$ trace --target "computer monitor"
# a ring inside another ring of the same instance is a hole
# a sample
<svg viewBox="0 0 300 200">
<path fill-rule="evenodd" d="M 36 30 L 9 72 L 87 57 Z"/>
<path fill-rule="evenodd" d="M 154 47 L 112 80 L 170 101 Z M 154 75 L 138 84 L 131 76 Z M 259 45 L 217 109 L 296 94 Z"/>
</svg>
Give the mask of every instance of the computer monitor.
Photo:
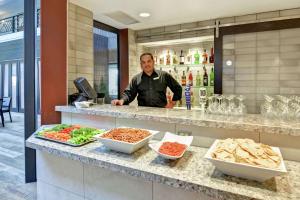
<svg viewBox="0 0 300 200">
<path fill-rule="evenodd" d="M 95 99 L 97 98 L 97 94 L 96 92 L 91 86 L 86 79 L 87 78 L 81 77 L 80 77 L 74 80 L 74 82 L 75 86 L 78 90 L 81 96 L 82 95 L 83 95 L 89 99 Z"/>
</svg>

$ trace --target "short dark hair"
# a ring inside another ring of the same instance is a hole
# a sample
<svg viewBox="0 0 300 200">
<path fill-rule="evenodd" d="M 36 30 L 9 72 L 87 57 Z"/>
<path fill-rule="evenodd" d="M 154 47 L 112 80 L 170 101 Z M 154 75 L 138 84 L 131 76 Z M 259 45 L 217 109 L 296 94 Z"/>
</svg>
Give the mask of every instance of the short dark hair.
<svg viewBox="0 0 300 200">
<path fill-rule="evenodd" d="M 151 57 L 152 60 L 154 60 L 153 55 L 151 53 L 147 52 L 140 55 L 140 61 L 142 61 L 142 57 L 147 55 Z"/>
</svg>

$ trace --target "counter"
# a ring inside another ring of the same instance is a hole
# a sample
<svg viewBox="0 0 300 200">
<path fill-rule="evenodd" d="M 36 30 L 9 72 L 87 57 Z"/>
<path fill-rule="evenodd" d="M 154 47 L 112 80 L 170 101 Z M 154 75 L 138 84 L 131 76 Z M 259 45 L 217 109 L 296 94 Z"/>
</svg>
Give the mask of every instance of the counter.
<svg viewBox="0 0 300 200">
<path fill-rule="evenodd" d="M 194 136 L 193 145 L 208 148 L 213 143 L 215 139 L 223 139 L 231 137 L 236 138 L 248 138 L 273 146 L 280 147 L 284 158 L 288 160 L 300 161 L 300 121 L 287 122 L 276 120 L 267 119 L 257 114 L 249 114 L 242 116 L 235 116 L 213 115 L 204 114 L 200 111 L 171 109 L 147 107 L 125 106 L 97 105 L 90 108 L 78 109 L 72 106 L 56 106 L 56 111 L 62 112 L 62 122 L 67 123 L 85 125 L 100 128 L 111 128 L 123 126 L 130 127 L 143 128 L 161 131 L 155 139 L 160 139 L 165 131 Z"/>
<path fill-rule="evenodd" d="M 148 107 L 126 106 L 97 105 L 89 108 L 78 109 L 73 106 L 56 106 L 56 111 L 67 113 L 72 113 L 92 115 L 113 117 L 134 119 L 141 120 L 157 121 L 158 122 L 171 123 L 189 125 L 204 127 L 230 129 L 239 129 L 245 131 L 254 131 L 260 133 L 265 133 L 296 136 L 300 136 L 300 121 L 286 122 L 279 120 L 273 120 L 267 119 L 258 114 L 247 114 L 243 116 L 236 116 L 214 115 L 204 114 L 200 111 L 194 110 L 169 109 Z"/>
<path fill-rule="evenodd" d="M 206 148 L 192 146 L 180 160 L 176 161 L 167 161 L 157 156 L 155 152 L 146 147 L 143 148 L 131 155 L 129 155 L 108 150 L 98 142 L 91 143 L 85 146 L 77 148 L 42 140 L 31 136 L 26 142 L 26 146 L 37 150 L 37 167 L 38 189 L 38 197 L 48 199 L 59 199 L 59 195 L 64 195 L 66 199 L 70 198 L 75 199 L 125 199 L 136 200 L 141 199 L 150 200 L 171 199 L 176 200 L 183 199 L 194 200 L 198 199 L 205 200 L 245 200 L 249 199 L 272 200 L 281 200 L 300 199 L 300 162 L 285 161 L 288 172 L 288 176 L 277 177 L 263 183 L 241 179 L 225 175 L 218 171 L 210 162 L 206 161 L 203 157 L 207 150 Z"/>
</svg>

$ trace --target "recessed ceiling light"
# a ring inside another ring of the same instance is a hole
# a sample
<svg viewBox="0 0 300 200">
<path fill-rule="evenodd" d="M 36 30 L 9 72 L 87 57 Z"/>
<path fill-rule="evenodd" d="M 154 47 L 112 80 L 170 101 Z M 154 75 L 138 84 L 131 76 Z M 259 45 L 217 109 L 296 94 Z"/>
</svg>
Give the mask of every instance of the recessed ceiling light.
<svg viewBox="0 0 300 200">
<path fill-rule="evenodd" d="M 143 12 L 139 14 L 140 17 L 144 17 L 145 18 L 150 16 L 150 13 Z"/>
<path fill-rule="evenodd" d="M 231 60 L 227 60 L 226 63 L 227 66 L 232 66 L 232 61 Z"/>
</svg>

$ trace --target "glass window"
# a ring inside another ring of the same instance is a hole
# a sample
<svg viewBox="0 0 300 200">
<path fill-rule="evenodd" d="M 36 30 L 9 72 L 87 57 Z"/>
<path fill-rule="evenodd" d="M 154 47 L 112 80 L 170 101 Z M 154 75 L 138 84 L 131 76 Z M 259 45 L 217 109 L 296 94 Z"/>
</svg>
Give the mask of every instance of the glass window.
<svg viewBox="0 0 300 200">
<path fill-rule="evenodd" d="M 107 30 L 105 30 L 99 27 L 94 27 L 94 87 L 97 93 L 105 93 L 105 99 L 106 103 L 109 103 L 111 99 L 117 98 L 119 93 L 119 79 L 118 46 L 118 34 Z"/>
<path fill-rule="evenodd" d="M 19 93 L 20 97 L 20 106 L 21 108 L 19 109 L 24 109 L 24 63 L 22 60 L 20 63 L 20 95 Z"/>
<path fill-rule="evenodd" d="M 9 95 L 9 84 L 10 86 L 9 81 L 9 65 L 7 62 L 4 66 L 4 90 L 3 88 L 4 92 L 3 95 L 4 97 L 8 97 Z"/>
<path fill-rule="evenodd" d="M 12 90 L 12 97 L 11 95 L 12 99 L 12 108 L 17 108 L 17 63 L 15 62 L 13 63 L 12 64 L 12 72 L 11 76 Z"/>
</svg>

